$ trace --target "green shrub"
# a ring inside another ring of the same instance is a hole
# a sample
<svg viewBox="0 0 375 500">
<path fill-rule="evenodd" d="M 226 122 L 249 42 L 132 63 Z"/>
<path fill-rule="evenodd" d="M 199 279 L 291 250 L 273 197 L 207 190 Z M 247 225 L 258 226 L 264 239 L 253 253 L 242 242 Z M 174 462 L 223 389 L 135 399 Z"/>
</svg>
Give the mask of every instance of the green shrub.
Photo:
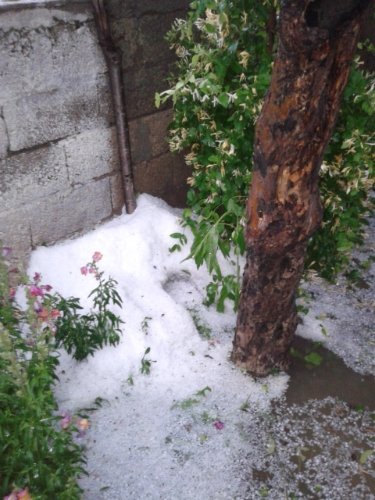
<svg viewBox="0 0 375 500">
<path fill-rule="evenodd" d="M 175 74 L 170 79 L 170 89 L 156 95 L 156 105 L 172 99 L 174 110 L 174 117 L 170 129 L 170 147 L 172 151 L 184 151 L 186 162 L 192 166 L 192 174 L 189 179 L 188 208 L 183 215 L 183 224 L 191 228 L 194 238 L 190 254 L 198 266 L 205 263 L 214 278 L 209 286 L 208 302 L 218 301 L 222 309 L 225 298 L 232 298 L 238 303 L 239 286 L 238 271 L 230 277 L 223 275 L 217 257 L 218 252 L 231 259 L 244 253 L 245 205 L 251 180 L 254 126 L 262 106 L 262 101 L 270 81 L 273 43 L 272 20 L 276 19 L 276 2 L 265 0 L 258 2 L 251 0 L 199 0 L 192 2 L 187 20 L 177 20 L 166 37 L 179 58 Z M 374 85 L 370 75 L 365 74 L 357 61 L 354 65 L 344 98 L 338 124 L 326 155 L 321 180 L 321 192 L 326 210 L 323 225 L 310 244 L 307 266 L 320 272 L 323 277 L 332 278 L 348 261 L 349 252 L 354 244 L 361 242 L 365 217 L 369 211 L 368 193 L 374 178 L 374 165 L 371 153 L 371 118 L 373 113 Z"/>
</svg>

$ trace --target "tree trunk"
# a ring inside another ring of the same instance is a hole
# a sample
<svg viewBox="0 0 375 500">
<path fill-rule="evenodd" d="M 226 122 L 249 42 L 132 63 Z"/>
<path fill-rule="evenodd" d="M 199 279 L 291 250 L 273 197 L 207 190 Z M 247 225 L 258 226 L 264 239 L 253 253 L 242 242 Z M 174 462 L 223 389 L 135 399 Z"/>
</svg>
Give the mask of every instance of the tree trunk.
<svg viewBox="0 0 375 500">
<path fill-rule="evenodd" d="M 331 136 L 339 108 L 340 99 L 347 81 L 351 61 L 355 51 L 361 12 L 366 2 L 358 0 L 316 0 L 285 0 L 282 5 L 279 23 L 279 47 L 273 70 L 271 84 L 256 129 L 254 152 L 254 171 L 248 204 L 247 255 L 232 355 L 234 363 L 254 375 L 268 375 L 272 369 L 286 369 L 289 361 L 288 352 L 298 322 L 295 301 L 296 290 L 303 270 L 307 242 L 322 220 L 322 209 L 319 193 L 319 170 L 325 148 Z"/>
</svg>

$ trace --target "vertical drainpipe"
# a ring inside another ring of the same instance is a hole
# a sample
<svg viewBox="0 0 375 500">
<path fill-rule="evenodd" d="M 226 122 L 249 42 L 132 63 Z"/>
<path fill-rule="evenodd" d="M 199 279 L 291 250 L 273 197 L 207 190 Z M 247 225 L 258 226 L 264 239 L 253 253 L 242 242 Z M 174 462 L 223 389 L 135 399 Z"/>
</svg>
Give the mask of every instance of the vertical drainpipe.
<svg viewBox="0 0 375 500">
<path fill-rule="evenodd" d="M 115 118 L 116 125 L 118 149 L 121 169 L 126 211 L 130 214 L 136 209 L 136 203 L 133 182 L 129 135 L 128 123 L 126 113 L 125 98 L 122 74 L 121 55 L 115 47 L 111 33 L 107 15 L 104 5 L 104 0 L 92 0 L 92 4 L 94 9 L 94 15 L 97 28 L 99 42 L 102 48 L 108 67 Z"/>
</svg>

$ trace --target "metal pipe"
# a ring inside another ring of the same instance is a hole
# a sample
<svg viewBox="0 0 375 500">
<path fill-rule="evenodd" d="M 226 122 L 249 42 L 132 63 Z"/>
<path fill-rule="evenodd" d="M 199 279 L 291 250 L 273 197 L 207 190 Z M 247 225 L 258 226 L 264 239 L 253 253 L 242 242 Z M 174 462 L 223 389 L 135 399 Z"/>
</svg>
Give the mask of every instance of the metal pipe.
<svg viewBox="0 0 375 500">
<path fill-rule="evenodd" d="M 114 110 L 116 126 L 118 149 L 121 169 L 126 211 L 130 214 L 136 209 L 136 204 L 133 181 L 131 156 L 128 124 L 126 112 L 126 106 L 122 74 L 121 55 L 119 51 L 114 44 L 107 15 L 104 4 L 104 0 L 92 0 L 92 4 L 94 9 L 94 15 L 98 33 L 99 44 L 102 48 L 108 67 L 111 89 L 111 93 Z"/>
</svg>

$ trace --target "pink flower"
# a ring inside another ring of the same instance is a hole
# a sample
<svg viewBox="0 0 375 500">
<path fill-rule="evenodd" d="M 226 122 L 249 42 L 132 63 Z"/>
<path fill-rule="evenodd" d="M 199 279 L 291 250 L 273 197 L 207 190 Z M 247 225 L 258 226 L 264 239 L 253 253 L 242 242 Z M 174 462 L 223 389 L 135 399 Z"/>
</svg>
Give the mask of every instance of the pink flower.
<svg viewBox="0 0 375 500">
<path fill-rule="evenodd" d="M 32 500 L 32 498 L 29 493 L 28 488 L 26 488 L 24 489 L 19 491 L 18 494 L 18 499 L 21 500 Z"/>
<path fill-rule="evenodd" d="M 60 312 L 58 309 L 52 309 L 51 312 L 51 317 L 52 319 L 56 319 L 56 318 L 60 317 L 61 313 Z"/>
<path fill-rule="evenodd" d="M 48 320 L 49 316 L 49 310 L 47 308 L 43 307 L 42 307 L 40 311 L 38 311 L 38 318 L 44 321 Z"/>
<path fill-rule="evenodd" d="M 52 286 L 47 284 L 48 285 L 42 285 L 41 288 L 46 291 L 49 292 L 52 290 Z"/>
<path fill-rule="evenodd" d="M 25 488 L 25 489 L 13 491 L 10 495 L 4 497 L 4 500 L 32 500 L 32 498 L 28 490 L 28 488 Z"/>
<path fill-rule="evenodd" d="M 90 267 L 89 269 L 89 273 L 92 274 L 96 273 L 96 271 L 94 267 Z"/>
<path fill-rule="evenodd" d="M 93 255 L 92 258 L 94 262 L 97 262 L 101 260 L 103 256 L 100 252 L 96 251 Z"/>
<path fill-rule="evenodd" d="M 66 430 L 68 428 L 72 421 L 72 417 L 69 412 L 64 412 L 62 413 L 62 417 L 60 420 L 60 427 L 64 430 Z"/>
<path fill-rule="evenodd" d="M 216 420 L 213 424 L 214 427 L 218 430 L 222 430 L 224 427 L 224 423 L 219 420 Z"/>
<path fill-rule="evenodd" d="M 79 430 L 84 432 L 85 431 L 90 427 L 90 421 L 86 418 L 81 418 L 78 423 L 78 426 Z"/>
<path fill-rule="evenodd" d="M 88 271 L 88 270 L 87 266 L 82 266 L 84 267 L 81 267 L 80 271 L 82 275 L 87 275 Z"/>
<path fill-rule="evenodd" d="M 44 295 L 44 293 L 43 289 L 35 285 L 31 285 L 30 284 L 29 289 L 31 296 L 36 297 L 40 296 L 41 297 L 45 296 Z"/>
<path fill-rule="evenodd" d="M 35 284 L 39 283 L 40 282 L 42 277 L 40 273 L 36 272 L 34 275 L 33 279 Z"/>
<path fill-rule="evenodd" d="M 18 495 L 17 492 L 13 492 L 9 495 L 5 496 L 3 500 L 17 500 Z"/>
</svg>

